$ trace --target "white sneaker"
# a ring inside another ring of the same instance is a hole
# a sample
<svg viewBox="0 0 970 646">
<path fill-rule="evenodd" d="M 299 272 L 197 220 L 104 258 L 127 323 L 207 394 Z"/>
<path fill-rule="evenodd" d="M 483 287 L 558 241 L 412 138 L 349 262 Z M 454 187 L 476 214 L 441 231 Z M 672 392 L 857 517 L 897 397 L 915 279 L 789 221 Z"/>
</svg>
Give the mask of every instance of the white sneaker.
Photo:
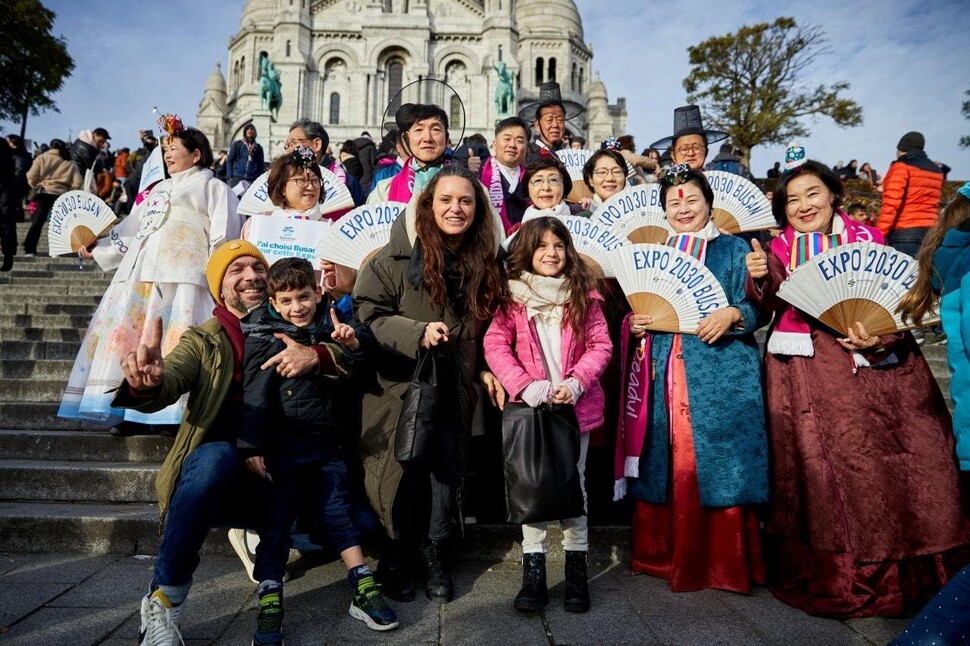
<svg viewBox="0 0 970 646">
<path fill-rule="evenodd" d="M 178 627 L 179 617 L 183 605 L 174 608 L 161 590 L 156 590 L 142 599 L 140 612 L 141 618 L 139 640 L 139 646 L 184 646 L 184 642 Z"/>
<path fill-rule="evenodd" d="M 256 547 L 260 541 L 259 535 L 255 531 L 235 528 L 229 530 L 228 535 L 229 542 L 242 562 L 251 581 L 255 583 L 260 583 L 254 577 L 253 573 L 255 564 L 256 552 Z"/>
</svg>

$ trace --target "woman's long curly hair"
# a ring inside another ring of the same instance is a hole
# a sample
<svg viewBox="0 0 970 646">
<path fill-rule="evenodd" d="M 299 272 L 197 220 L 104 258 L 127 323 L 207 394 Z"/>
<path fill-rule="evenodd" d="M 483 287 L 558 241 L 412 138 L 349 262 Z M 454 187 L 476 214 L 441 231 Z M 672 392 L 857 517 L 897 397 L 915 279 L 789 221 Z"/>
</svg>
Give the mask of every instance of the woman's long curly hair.
<svg viewBox="0 0 970 646">
<path fill-rule="evenodd" d="M 564 243 L 565 261 L 561 276 L 569 292 L 569 299 L 566 311 L 575 336 L 579 339 L 583 339 L 583 327 L 592 305 L 591 293 L 596 287 L 596 280 L 578 253 L 566 225 L 559 219 L 552 217 L 541 217 L 525 222 L 516 233 L 506 263 L 507 276 L 511 280 L 519 280 L 524 272 L 534 273 L 533 257 L 547 231 L 552 233 Z"/>
<path fill-rule="evenodd" d="M 472 173 L 457 163 L 444 167 L 433 177 L 418 198 L 416 206 L 416 233 L 424 248 L 423 282 L 430 293 L 432 305 L 443 308 L 447 297 L 447 290 L 444 277 L 446 239 L 436 222 L 432 207 L 435 193 L 442 179 L 450 177 L 459 177 L 469 182 L 475 195 L 475 208 L 473 221 L 455 252 L 459 259 L 461 276 L 464 287 L 468 311 L 478 320 L 486 320 L 491 317 L 495 307 L 505 294 L 506 288 L 496 256 L 497 246 L 496 226 L 485 189 Z"/>
<path fill-rule="evenodd" d="M 934 226 L 928 231 L 917 254 L 918 276 L 914 285 L 902 299 L 897 309 L 904 319 L 910 319 L 918 326 L 923 318 L 935 308 L 938 296 L 933 286 L 933 274 L 938 274 L 933 265 L 933 256 L 942 243 L 946 234 L 950 229 L 959 227 L 966 231 L 970 226 L 970 200 L 958 192 L 943 210 Z"/>
</svg>

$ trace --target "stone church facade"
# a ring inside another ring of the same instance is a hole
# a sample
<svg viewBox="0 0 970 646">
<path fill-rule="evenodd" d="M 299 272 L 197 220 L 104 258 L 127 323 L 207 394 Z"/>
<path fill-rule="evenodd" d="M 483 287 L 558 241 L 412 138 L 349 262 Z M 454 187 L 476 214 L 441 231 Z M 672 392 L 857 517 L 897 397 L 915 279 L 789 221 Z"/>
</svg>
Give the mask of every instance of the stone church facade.
<svg viewBox="0 0 970 646">
<path fill-rule="evenodd" d="M 290 123 L 304 116 L 320 122 L 327 128 L 335 151 L 343 140 L 356 138 L 366 130 L 379 142 L 384 124 L 393 122 L 394 107 L 403 102 L 435 102 L 450 114 L 450 133 L 456 144 L 464 126 L 464 136 L 481 132 L 489 141 L 500 114 L 494 98 L 498 80 L 495 66 L 502 60 L 515 78 L 516 102 L 522 106 L 535 98 L 539 84 L 553 79 L 561 85 L 563 97 L 587 105 L 587 112 L 568 123 L 569 129 L 592 143 L 625 131 L 625 100 L 609 105 L 605 87 L 592 70 L 593 50 L 584 40 L 582 22 L 573 0 L 245 0 L 238 33 L 230 39 L 226 75 L 218 64 L 209 78 L 197 114 L 197 126 L 208 135 L 215 149 L 225 148 L 238 137 L 244 124 L 252 120 L 270 157 L 280 154 Z M 282 105 L 276 120 L 261 106 L 259 58 L 264 51 L 280 74 Z M 444 80 L 452 89 L 436 83 L 407 84 L 426 78 Z"/>
</svg>

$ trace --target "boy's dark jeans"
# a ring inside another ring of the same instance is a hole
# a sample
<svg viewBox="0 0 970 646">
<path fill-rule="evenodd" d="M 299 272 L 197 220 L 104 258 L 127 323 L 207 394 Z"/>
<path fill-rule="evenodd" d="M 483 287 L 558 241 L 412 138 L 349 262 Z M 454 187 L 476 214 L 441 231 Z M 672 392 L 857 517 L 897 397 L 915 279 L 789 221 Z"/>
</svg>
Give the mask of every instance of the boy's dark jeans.
<svg viewBox="0 0 970 646">
<path fill-rule="evenodd" d="M 258 581 L 269 580 L 282 581 L 291 543 L 290 530 L 296 517 L 298 506 L 298 492 L 316 502 L 317 510 L 313 517 L 321 522 L 331 546 L 339 553 L 360 543 L 360 535 L 353 521 L 351 498 L 347 487 L 348 471 L 337 446 L 327 446 L 319 434 L 285 434 L 280 443 L 285 449 L 285 453 L 267 459 L 267 467 L 273 482 L 267 484 L 271 500 L 264 510 L 265 517 L 260 530 L 260 542 L 257 547 L 254 576 Z"/>
</svg>

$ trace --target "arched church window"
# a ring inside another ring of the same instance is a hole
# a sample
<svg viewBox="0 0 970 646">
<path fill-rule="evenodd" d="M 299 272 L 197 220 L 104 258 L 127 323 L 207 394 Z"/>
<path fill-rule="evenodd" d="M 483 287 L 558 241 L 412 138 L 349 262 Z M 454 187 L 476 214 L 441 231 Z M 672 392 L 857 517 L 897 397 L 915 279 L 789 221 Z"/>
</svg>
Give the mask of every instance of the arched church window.
<svg viewBox="0 0 970 646">
<path fill-rule="evenodd" d="M 577 64 L 573 62 L 571 72 L 571 78 L 570 89 L 576 92 L 577 86 Z"/>
<path fill-rule="evenodd" d="M 402 98 L 399 94 L 403 86 L 403 62 L 399 59 L 392 59 L 388 64 L 387 70 L 388 82 L 388 98 L 391 99 L 389 114 L 396 114 L 397 109 L 402 105 Z"/>
<path fill-rule="evenodd" d="M 543 76 L 544 60 L 541 56 L 536 59 L 535 72 L 535 84 L 537 87 L 543 83 Z"/>
<path fill-rule="evenodd" d="M 392 0 L 383 0 L 383 12 L 386 13 L 390 13 L 393 11 L 392 4 Z"/>
<path fill-rule="evenodd" d="M 329 123 L 333 125 L 338 125 L 340 118 L 340 94 L 335 92 L 330 95 L 330 116 Z"/>
<path fill-rule="evenodd" d="M 240 60 L 240 85 L 245 81 L 246 71 L 245 60 L 245 56 L 242 56 Z"/>
<path fill-rule="evenodd" d="M 556 58 L 550 58 L 548 62 L 548 81 L 552 82 L 556 81 Z"/>
<path fill-rule="evenodd" d="M 291 55 L 291 41 L 287 39 L 286 43 L 286 47 L 285 52 L 286 57 L 290 57 Z"/>
<path fill-rule="evenodd" d="M 584 90 L 584 68 L 580 66 L 579 70 L 578 81 L 578 90 L 581 94 Z"/>
<path fill-rule="evenodd" d="M 455 130 L 459 130 L 463 127 L 462 118 L 463 113 L 460 98 L 456 95 L 452 95 L 450 101 L 449 126 Z"/>
</svg>

